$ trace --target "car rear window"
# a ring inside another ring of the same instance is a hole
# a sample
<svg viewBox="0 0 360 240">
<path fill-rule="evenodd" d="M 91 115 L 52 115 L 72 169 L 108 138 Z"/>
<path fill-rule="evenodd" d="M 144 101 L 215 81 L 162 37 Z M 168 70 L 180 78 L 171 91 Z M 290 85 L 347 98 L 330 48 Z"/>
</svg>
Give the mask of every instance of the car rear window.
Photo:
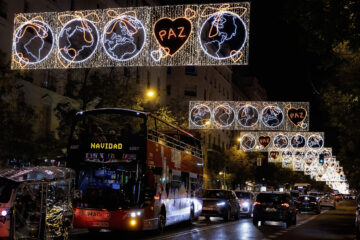
<svg viewBox="0 0 360 240">
<path fill-rule="evenodd" d="M 235 192 L 238 198 L 241 199 L 250 199 L 250 192 Z"/>
<path fill-rule="evenodd" d="M 226 198 L 227 195 L 225 191 L 221 190 L 206 190 L 203 195 L 204 198 Z"/>
<path fill-rule="evenodd" d="M 286 196 L 283 194 L 259 194 L 257 197 L 256 201 L 261 202 L 286 202 L 287 200 Z"/>
<path fill-rule="evenodd" d="M 312 196 L 302 196 L 301 197 L 300 196 L 298 200 L 300 201 L 303 201 L 316 202 L 316 198 Z"/>
</svg>

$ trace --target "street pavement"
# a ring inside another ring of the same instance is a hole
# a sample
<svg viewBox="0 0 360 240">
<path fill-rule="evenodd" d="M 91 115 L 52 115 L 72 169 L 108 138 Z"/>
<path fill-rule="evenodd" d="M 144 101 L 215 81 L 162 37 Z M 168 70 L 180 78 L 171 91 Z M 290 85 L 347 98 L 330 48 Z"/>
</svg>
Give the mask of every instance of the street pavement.
<svg viewBox="0 0 360 240">
<path fill-rule="evenodd" d="M 264 226 L 256 227 L 252 223 L 252 218 L 244 218 L 238 221 L 225 222 L 220 218 L 212 218 L 210 223 L 201 218 L 196 222 L 191 225 L 185 224 L 178 224 L 173 226 L 167 227 L 164 233 L 159 235 L 156 231 L 146 231 L 138 233 L 109 231 L 95 234 L 87 232 L 87 230 L 74 229 L 71 235 L 70 239 L 106 239 L 159 240 L 165 240 L 169 239 L 180 240 L 219 240 L 223 239 L 236 240 L 254 239 L 265 240 L 275 239 L 288 240 L 297 240 L 301 239 L 312 240 L 338 240 L 355 239 L 354 229 L 355 213 L 355 201 L 349 200 L 340 202 L 335 210 L 325 209 L 318 216 L 310 213 L 297 215 L 297 224 L 286 229 L 284 224 L 272 222 L 267 222 Z"/>
</svg>

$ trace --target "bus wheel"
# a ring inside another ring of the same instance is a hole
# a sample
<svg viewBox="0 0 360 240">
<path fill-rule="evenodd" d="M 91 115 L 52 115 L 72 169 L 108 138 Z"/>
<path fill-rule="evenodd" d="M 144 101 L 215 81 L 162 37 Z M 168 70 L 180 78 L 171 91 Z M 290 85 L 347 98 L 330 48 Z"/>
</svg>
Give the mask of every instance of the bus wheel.
<svg viewBox="0 0 360 240">
<path fill-rule="evenodd" d="M 195 219 L 194 206 L 195 205 L 191 204 L 190 211 L 190 215 L 188 223 L 191 225 L 193 221 L 197 220 Z"/>
<path fill-rule="evenodd" d="M 166 215 L 164 209 L 162 209 L 158 216 L 158 229 L 159 233 L 163 233 L 165 228 L 166 222 Z"/>
</svg>

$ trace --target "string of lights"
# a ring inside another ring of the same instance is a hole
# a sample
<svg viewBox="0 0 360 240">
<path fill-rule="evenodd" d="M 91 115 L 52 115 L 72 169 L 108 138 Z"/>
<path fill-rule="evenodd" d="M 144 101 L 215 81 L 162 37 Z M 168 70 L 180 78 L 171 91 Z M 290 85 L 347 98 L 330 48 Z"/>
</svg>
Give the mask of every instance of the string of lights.
<svg viewBox="0 0 360 240">
<path fill-rule="evenodd" d="M 303 102 L 278 102 L 238 101 L 190 101 L 189 106 L 189 129 L 223 129 L 234 130 L 257 131 L 265 130 L 276 131 L 288 131 L 292 132 L 309 130 L 309 103 Z M 313 137 L 310 142 L 314 147 L 318 146 L 319 148 L 323 141 L 323 140 Z M 205 105 L 206 107 L 207 114 L 203 114 L 203 109 Z"/>
<path fill-rule="evenodd" d="M 249 48 L 250 3 L 245 1 L 240 3 L 201 4 L 124 8 L 101 9 L 66 12 L 25 13 L 15 14 L 13 39 L 12 60 L 11 65 L 12 69 L 23 69 L 83 68 L 127 66 L 158 66 L 211 65 L 247 65 Z"/>
</svg>

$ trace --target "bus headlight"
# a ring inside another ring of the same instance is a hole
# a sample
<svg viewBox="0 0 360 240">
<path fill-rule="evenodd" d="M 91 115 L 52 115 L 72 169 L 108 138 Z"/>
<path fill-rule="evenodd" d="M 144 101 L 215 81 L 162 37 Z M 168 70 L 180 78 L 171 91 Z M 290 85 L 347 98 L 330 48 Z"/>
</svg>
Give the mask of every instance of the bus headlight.
<svg viewBox="0 0 360 240">
<path fill-rule="evenodd" d="M 1 212 L 1 216 L 6 216 L 8 213 L 8 211 L 6 210 L 2 210 Z"/>
<path fill-rule="evenodd" d="M 143 214 L 142 213 L 141 211 L 132 211 L 134 212 L 130 212 L 128 216 L 132 218 L 139 217 Z"/>
</svg>

